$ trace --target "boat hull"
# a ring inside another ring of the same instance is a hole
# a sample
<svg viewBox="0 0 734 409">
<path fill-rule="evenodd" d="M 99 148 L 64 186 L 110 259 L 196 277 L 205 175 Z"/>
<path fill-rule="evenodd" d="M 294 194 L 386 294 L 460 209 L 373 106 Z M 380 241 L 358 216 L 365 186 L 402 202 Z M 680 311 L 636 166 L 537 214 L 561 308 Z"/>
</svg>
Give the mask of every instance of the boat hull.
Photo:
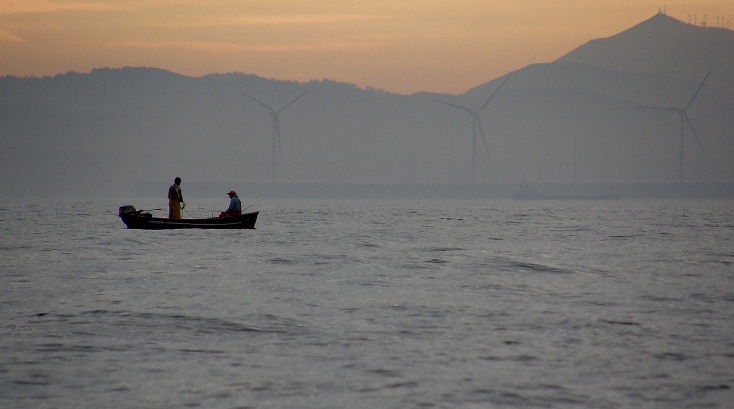
<svg viewBox="0 0 734 409">
<path fill-rule="evenodd" d="M 153 217 L 148 213 L 136 210 L 131 206 L 121 206 L 119 216 L 125 225 L 130 229 L 162 230 L 181 229 L 254 229 L 259 212 L 246 213 L 238 216 L 197 219 L 173 219 Z"/>
</svg>

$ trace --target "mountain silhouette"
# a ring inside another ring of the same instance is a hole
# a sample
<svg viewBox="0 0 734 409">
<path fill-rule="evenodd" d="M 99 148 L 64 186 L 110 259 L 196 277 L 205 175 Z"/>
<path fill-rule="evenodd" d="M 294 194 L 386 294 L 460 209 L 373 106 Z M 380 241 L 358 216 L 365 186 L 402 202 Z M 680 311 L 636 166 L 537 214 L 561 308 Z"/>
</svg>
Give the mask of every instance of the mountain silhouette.
<svg viewBox="0 0 734 409">
<path fill-rule="evenodd" d="M 709 69 L 719 74 L 711 78 L 712 85 L 731 86 L 734 63 L 734 32 L 728 29 L 703 27 L 687 24 L 659 12 L 651 18 L 621 33 L 609 38 L 592 40 L 562 57 L 557 61 L 591 65 L 617 71 L 650 74 L 673 78 L 694 80 L 703 76 Z"/>
<path fill-rule="evenodd" d="M 269 183 L 272 178 L 272 123 L 261 107 L 246 98 L 243 92 L 279 107 L 311 88 L 279 121 L 280 145 L 277 174 L 279 183 L 360 184 L 470 184 L 472 179 L 472 124 L 462 114 L 436 100 L 460 106 L 480 107 L 502 82 L 507 81 L 481 115 L 489 154 L 483 148 L 477 154 L 476 179 L 478 185 L 533 183 L 618 183 L 629 184 L 674 183 L 678 181 L 678 123 L 674 114 L 641 110 L 640 106 L 685 106 L 709 70 L 711 74 L 688 112 L 705 150 L 701 150 L 694 140 L 686 141 L 686 183 L 734 183 L 734 56 L 734 33 L 726 29 L 697 27 L 659 14 L 613 37 L 593 40 L 550 63 L 530 65 L 473 88 L 460 95 L 441 95 L 425 92 L 406 96 L 329 80 L 299 82 L 273 80 L 243 73 L 215 74 L 194 78 L 155 68 L 105 68 L 41 78 L 0 77 L 0 196 L 60 195 L 96 195 L 112 186 L 120 197 L 134 194 L 136 183 L 154 181 L 167 186 L 175 175 L 187 182 L 248 183 Z"/>
</svg>

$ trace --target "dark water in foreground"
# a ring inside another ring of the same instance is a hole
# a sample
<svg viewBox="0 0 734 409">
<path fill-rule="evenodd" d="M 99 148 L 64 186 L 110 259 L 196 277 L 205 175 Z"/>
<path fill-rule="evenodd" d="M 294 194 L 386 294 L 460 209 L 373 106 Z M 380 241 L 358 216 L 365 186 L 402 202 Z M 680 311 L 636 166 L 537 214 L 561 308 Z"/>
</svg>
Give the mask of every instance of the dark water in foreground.
<svg viewBox="0 0 734 409">
<path fill-rule="evenodd" d="M 184 231 L 162 232 L 126 230 L 116 216 L 117 202 L 83 202 L 36 206 L 25 203 L 0 203 L 0 408 L 731 408 L 734 401 L 734 202 L 659 202 L 363 201 L 286 201 L 272 199 L 255 206 L 261 212 L 257 231 Z M 208 216 L 227 205 L 220 200 L 190 201 L 189 216 Z"/>
</svg>

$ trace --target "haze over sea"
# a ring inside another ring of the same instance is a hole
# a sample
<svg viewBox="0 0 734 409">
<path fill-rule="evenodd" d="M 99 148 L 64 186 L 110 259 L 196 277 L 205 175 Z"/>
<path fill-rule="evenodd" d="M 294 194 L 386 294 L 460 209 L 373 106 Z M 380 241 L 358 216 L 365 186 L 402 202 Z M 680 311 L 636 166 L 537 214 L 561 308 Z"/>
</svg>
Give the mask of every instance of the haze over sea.
<svg viewBox="0 0 734 409">
<path fill-rule="evenodd" d="M 34 203 L 6 200 L 0 201 L 0 311 L 0 408 L 632 408 L 730 408 L 734 398 L 734 210 L 733 201 L 681 201 L 337 200 L 266 199 L 250 209 L 261 211 L 256 231 L 138 231 L 126 229 L 117 216 L 117 206 L 161 207 L 163 200 Z M 208 217 L 226 207 L 225 199 L 189 198 L 184 217 Z"/>
</svg>

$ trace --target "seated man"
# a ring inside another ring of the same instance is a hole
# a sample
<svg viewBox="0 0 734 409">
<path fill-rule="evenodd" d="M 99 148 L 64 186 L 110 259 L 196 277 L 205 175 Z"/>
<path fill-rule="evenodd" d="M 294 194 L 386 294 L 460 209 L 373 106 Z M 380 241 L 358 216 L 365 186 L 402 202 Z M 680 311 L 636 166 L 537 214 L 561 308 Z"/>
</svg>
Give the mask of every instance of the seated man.
<svg viewBox="0 0 734 409">
<path fill-rule="evenodd" d="M 221 212 L 219 217 L 228 217 L 237 216 L 241 215 L 241 203 L 235 191 L 228 191 L 228 195 L 230 199 L 229 207 L 223 212 Z"/>
</svg>

